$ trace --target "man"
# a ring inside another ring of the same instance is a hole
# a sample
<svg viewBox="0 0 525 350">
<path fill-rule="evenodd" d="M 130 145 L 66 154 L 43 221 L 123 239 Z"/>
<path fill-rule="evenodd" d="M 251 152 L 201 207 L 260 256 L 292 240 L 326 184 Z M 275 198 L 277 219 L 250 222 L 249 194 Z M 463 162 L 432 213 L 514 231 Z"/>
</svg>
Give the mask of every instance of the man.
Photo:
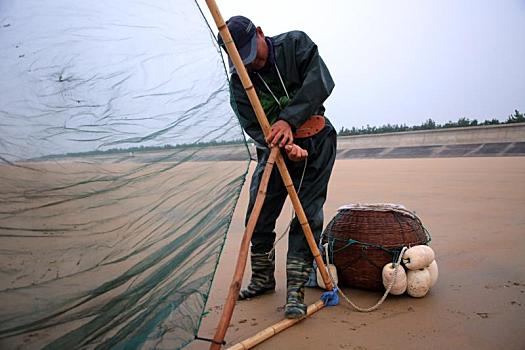
<svg viewBox="0 0 525 350">
<path fill-rule="evenodd" d="M 231 80 L 231 103 L 245 132 L 256 142 L 258 163 L 253 175 L 250 190 L 250 198 L 246 220 L 248 219 L 254 204 L 262 174 L 270 152 L 268 147 L 282 147 L 286 164 L 317 242 L 323 227 L 323 206 L 326 198 L 327 186 L 336 155 L 336 133 L 332 125 L 323 115 L 325 110 L 322 104 L 332 91 L 334 84 L 329 72 L 318 52 L 317 47 L 305 33 L 297 31 L 290 32 L 267 38 L 260 27 L 256 27 L 249 19 L 242 16 L 236 16 L 228 19 L 227 24 L 272 128 L 269 136 L 265 138 L 239 77 L 230 60 Z M 266 198 L 251 240 L 251 259 L 252 273 L 250 285 L 240 292 L 239 299 L 250 298 L 275 290 L 275 259 L 272 250 L 276 235 L 274 231 L 276 221 L 288 194 L 278 171 L 274 168 L 269 181 Z M 304 287 L 312 268 L 313 256 L 296 217 L 290 226 L 287 260 L 287 297 L 285 312 L 286 318 L 300 318 L 307 314 L 304 301 Z M 219 43 L 224 46 L 219 36 Z"/>
</svg>

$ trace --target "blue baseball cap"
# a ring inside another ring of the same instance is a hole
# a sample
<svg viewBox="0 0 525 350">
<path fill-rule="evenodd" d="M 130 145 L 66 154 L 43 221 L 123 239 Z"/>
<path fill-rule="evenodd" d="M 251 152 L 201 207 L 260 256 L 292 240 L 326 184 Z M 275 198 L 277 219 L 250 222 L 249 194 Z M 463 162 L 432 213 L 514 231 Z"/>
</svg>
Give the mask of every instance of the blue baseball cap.
<svg viewBox="0 0 525 350">
<path fill-rule="evenodd" d="M 257 52 L 257 41 L 256 28 L 250 19 L 243 16 L 232 16 L 226 23 L 234 41 L 244 65 L 248 65 L 255 59 Z M 218 44 L 226 50 L 225 45 L 219 33 L 218 36 Z M 231 72 L 234 70 L 234 65 L 230 58 L 228 59 Z"/>
</svg>

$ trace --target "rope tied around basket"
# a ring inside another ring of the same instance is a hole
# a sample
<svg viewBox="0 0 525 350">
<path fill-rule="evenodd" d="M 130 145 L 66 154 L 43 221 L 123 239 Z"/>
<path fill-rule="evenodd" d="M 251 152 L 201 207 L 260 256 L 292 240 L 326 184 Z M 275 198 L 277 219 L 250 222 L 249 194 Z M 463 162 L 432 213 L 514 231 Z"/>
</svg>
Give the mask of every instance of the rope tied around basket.
<svg viewBox="0 0 525 350">
<path fill-rule="evenodd" d="M 343 250 L 352 245 L 356 244 L 362 246 L 362 249 L 366 249 L 369 247 L 380 249 L 394 256 L 398 256 L 397 255 L 402 248 L 397 248 L 389 249 L 384 246 L 376 244 L 371 243 L 363 242 L 353 239 L 347 239 L 345 240 L 336 238 L 333 236 L 327 236 L 327 240 L 333 248 L 335 242 L 344 242 L 345 244 L 344 246 L 337 248 L 339 249 L 332 250 L 332 254 L 339 251 Z"/>
<path fill-rule="evenodd" d="M 341 295 L 345 300 L 348 303 L 356 310 L 362 312 L 370 312 L 376 310 L 386 299 L 396 281 L 399 267 L 401 266 L 400 264 L 402 257 L 404 253 L 408 248 L 404 246 L 400 251 L 394 263 L 394 274 L 392 280 L 387 287 L 382 297 L 374 305 L 367 308 L 363 308 L 357 305 L 348 298 L 338 286 L 329 269 L 328 270 L 329 276 L 335 288 L 331 291 L 326 292 L 322 294 L 321 299 L 326 306 L 334 306 L 339 303 L 339 299 L 337 293 L 341 294 Z M 330 255 L 326 251 L 327 265 L 329 265 L 328 256 Z M 328 244 L 324 245 L 325 250 L 328 250 Z"/>
</svg>

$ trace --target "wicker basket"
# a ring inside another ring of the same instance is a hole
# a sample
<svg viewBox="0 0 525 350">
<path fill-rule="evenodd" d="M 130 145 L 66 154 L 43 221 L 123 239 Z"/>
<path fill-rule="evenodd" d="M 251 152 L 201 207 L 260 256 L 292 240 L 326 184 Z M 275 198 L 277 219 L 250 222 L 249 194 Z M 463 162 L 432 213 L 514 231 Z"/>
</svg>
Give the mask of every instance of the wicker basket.
<svg viewBox="0 0 525 350">
<path fill-rule="evenodd" d="M 376 290 L 384 290 L 382 282 L 382 269 L 384 265 L 395 260 L 404 245 L 408 247 L 415 245 L 426 244 L 430 241 L 430 235 L 416 215 L 400 205 L 390 204 L 352 204 L 340 208 L 337 214 L 328 225 L 321 238 L 322 244 L 329 243 L 331 259 L 338 269 L 339 285 Z"/>
</svg>

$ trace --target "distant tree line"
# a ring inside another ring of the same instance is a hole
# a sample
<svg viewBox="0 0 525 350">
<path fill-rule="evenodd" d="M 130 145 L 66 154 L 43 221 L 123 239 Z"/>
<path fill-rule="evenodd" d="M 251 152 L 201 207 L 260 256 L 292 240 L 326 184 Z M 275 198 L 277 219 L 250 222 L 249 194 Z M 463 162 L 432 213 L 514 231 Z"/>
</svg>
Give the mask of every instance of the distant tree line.
<svg viewBox="0 0 525 350">
<path fill-rule="evenodd" d="M 215 140 L 204 142 L 187 143 L 179 144 L 167 144 L 160 146 L 146 146 L 142 145 L 137 147 L 131 147 L 123 149 L 119 148 L 114 148 L 103 151 L 99 150 L 91 151 L 99 154 L 106 154 L 128 152 L 133 152 L 156 151 L 174 149 L 183 149 L 191 147 L 199 147 L 220 146 L 236 144 L 241 144 L 246 141 L 243 139 L 235 139 L 233 140 L 218 140 L 220 141 Z M 91 152 L 84 152 L 83 155 Z"/>
<path fill-rule="evenodd" d="M 237 144 L 241 144 L 245 143 L 245 139 L 235 139 L 226 141 L 222 140 L 216 141 L 216 140 L 205 142 L 199 142 L 184 144 L 174 144 L 176 145 L 167 144 L 159 146 L 145 146 L 143 145 L 135 147 L 123 148 L 113 148 L 105 150 L 99 150 L 99 149 L 83 152 L 70 152 L 63 154 L 50 155 L 39 158 L 41 160 L 52 159 L 56 158 L 85 156 L 96 155 L 106 155 L 124 153 L 128 153 L 130 154 L 144 152 L 150 152 L 166 150 L 184 149 L 186 148 L 218 146 Z"/>
<path fill-rule="evenodd" d="M 456 122 L 450 121 L 444 124 L 438 124 L 430 118 L 420 125 L 408 126 L 405 124 L 397 125 L 399 124 L 388 124 L 378 127 L 368 125 L 360 128 L 353 127 L 350 129 L 342 127 L 338 133 L 339 136 L 361 135 L 368 134 L 375 134 L 410 131 L 440 129 L 451 128 L 476 126 L 505 124 L 520 123 L 525 122 L 525 115 L 517 110 L 515 110 L 514 114 L 509 115 L 506 121 L 501 122 L 497 119 L 486 120 L 482 122 L 478 122 L 476 119 L 462 118 L 458 119 Z"/>
</svg>

